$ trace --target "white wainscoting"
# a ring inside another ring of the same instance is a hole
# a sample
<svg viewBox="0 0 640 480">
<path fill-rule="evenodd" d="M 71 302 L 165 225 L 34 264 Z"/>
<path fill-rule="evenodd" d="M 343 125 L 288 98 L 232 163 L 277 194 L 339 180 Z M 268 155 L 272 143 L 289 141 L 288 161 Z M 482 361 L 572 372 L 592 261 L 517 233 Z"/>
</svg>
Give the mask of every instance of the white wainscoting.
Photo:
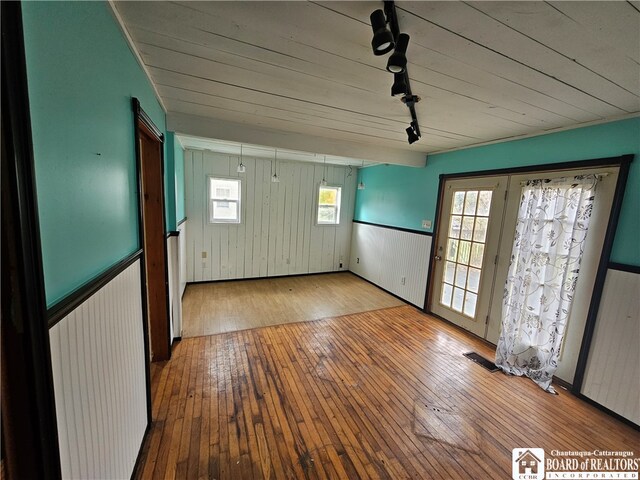
<svg viewBox="0 0 640 480">
<path fill-rule="evenodd" d="M 62 478 L 127 479 L 131 476 L 147 424 L 147 409 L 141 290 L 140 260 L 137 260 L 125 270 L 71 313 L 50 329 L 51 354 L 62 471 Z"/>
<path fill-rule="evenodd" d="M 186 287 L 187 279 L 187 255 L 186 251 L 187 245 L 187 219 L 177 227 L 180 234 L 178 238 L 178 250 L 179 272 L 179 284 L 180 300 Z M 181 329 L 177 331 L 181 331 Z"/>
<path fill-rule="evenodd" d="M 349 266 L 351 271 L 407 301 L 421 308 L 424 306 L 431 245 L 431 236 L 408 232 L 377 226 L 354 222 L 351 247 L 351 260 Z"/>
<path fill-rule="evenodd" d="M 239 160 L 238 156 L 195 150 L 185 150 L 186 214 L 189 220 L 189 232 L 187 246 L 187 280 L 191 282 L 212 280 L 275 276 L 345 270 L 349 264 L 349 255 L 356 183 L 356 168 L 326 165 L 326 179 L 329 184 L 342 186 L 342 200 L 339 226 L 316 226 L 315 221 L 315 206 L 318 187 L 323 177 L 324 165 L 304 162 L 278 162 L 279 183 L 271 183 L 272 164 L 270 160 L 248 157 L 242 158 L 247 172 L 239 175 L 236 170 Z M 209 224 L 207 214 L 207 178 L 210 174 L 225 177 L 242 178 L 241 225 Z"/>
<path fill-rule="evenodd" d="M 180 253 L 179 236 L 173 235 L 166 238 L 167 244 L 168 281 L 169 297 L 169 308 L 171 320 L 170 323 L 170 337 L 173 342 L 173 338 L 181 336 L 182 314 L 182 309 L 180 285 Z"/>
<path fill-rule="evenodd" d="M 640 340 L 640 275 L 633 273 L 609 269 L 606 278 L 589 355 L 581 393 L 603 406 L 640 425 L 640 375 L 638 371 L 640 364 L 640 350 L 638 344 Z"/>
</svg>

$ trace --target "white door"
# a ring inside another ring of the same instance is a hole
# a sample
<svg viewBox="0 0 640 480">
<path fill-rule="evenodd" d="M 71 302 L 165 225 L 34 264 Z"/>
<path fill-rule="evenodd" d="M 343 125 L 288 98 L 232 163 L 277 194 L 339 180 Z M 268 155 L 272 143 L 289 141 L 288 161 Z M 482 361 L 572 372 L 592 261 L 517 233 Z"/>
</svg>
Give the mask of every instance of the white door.
<svg viewBox="0 0 640 480">
<path fill-rule="evenodd" d="M 495 266 L 497 259 L 508 180 L 507 176 L 447 180 L 444 187 L 439 231 L 436 240 L 431 311 L 481 337 L 485 336 L 494 281 Z"/>
</svg>

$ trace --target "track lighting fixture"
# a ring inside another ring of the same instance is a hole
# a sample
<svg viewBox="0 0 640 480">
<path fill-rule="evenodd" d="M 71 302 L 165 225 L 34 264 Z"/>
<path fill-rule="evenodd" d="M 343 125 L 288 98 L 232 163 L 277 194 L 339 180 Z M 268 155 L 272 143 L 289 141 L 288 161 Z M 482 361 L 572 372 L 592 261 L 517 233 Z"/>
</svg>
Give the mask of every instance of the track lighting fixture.
<svg viewBox="0 0 640 480">
<path fill-rule="evenodd" d="M 404 73 L 395 73 L 394 76 L 394 82 L 391 91 L 391 95 L 394 96 L 402 95 L 406 95 L 408 91 Z"/>
<path fill-rule="evenodd" d="M 386 69 L 392 73 L 404 73 L 406 70 L 407 61 L 406 52 L 410 38 L 408 34 L 400 33 L 398 36 L 394 52 L 389 58 Z"/>
<path fill-rule="evenodd" d="M 412 121 L 410 125 L 406 130 L 408 137 L 408 143 L 411 144 L 415 142 L 420 139 L 420 137 L 417 132 L 417 126 L 416 122 Z"/>
<path fill-rule="evenodd" d="M 241 144 L 240 149 L 240 162 L 237 168 L 237 172 L 240 173 L 245 173 L 246 171 L 246 167 L 243 163 L 242 146 Z"/>
<path fill-rule="evenodd" d="M 277 149 L 275 149 L 275 156 L 274 154 L 275 162 L 274 173 L 272 177 L 271 178 L 272 183 L 280 183 L 280 179 L 277 174 Z"/>
<path fill-rule="evenodd" d="M 379 9 L 373 12 L 370 16 L 371 25 L 374 35 L 371 43 L 374 55 L 378 56 L 385 54 L 394 48 L 394 36 L 388 28 L 384 12 Z"/>
</svg>

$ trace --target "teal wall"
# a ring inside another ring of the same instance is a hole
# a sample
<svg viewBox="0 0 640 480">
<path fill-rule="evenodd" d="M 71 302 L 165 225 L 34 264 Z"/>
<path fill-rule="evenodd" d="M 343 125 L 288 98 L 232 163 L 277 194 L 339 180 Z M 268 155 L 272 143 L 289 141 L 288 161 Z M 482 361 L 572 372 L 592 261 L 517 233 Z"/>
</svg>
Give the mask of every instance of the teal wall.
<svg viewBox="0 0 640 480">
<path fill-rule="evenodd" d="M 611 257 L 611 261 L 633 265 L 640 265 L 640 164 L 640 117 L 560 132 L 520 140 L 516 140 L 428 156 L 427 167 L 419 168 L 385 165 L 366 168 L 359 171 L 359 180 L 365 181 L 366 189 L 357 191 L 354 219 L 379 224 L 402 227 L 421 231 L 422 219 L 435 220 L 437 195 L 440 174 L 444 174 L 524 166 L 616 156 L 629 153 L 637 155 L 631 166 L 621 214 Z"/>
<path fill-rule="evenodd" d="M 167 166 L 167 171 L 171 173 L 165 177 L 166 184 L 165 186 L 167 194 L 166 198 L 168 206 L 167 210 L 168 226 L 168 230 L 176 230 L 177 224 L 185 217 L 184 208 L 184 151 L 174 132 L 167 132 L 166 136 Z"/>
<path fill-rule="evenodd" d="M 165 115 L 148 80 L 129 48 L 107 4 L 103 2 L 23 2 L 22 6 L 34 151 L 47 304 L 51 305 L 139 248 L 136 170 L 131 97 L 136 96 L 159 129 L 165 130 Z"/>
<path fill-rule="evenodd" d="M 167 231 L 176 231 L 176 190 L 174 154 L 175 156 L 175 136 L 174 132 L 166 132 L 165 137 L 165 167 L 164 178 L 165 200 L 165 209 L 166 227 Z"/>
<path fill-rule="evenodd" d="M 176 193 L 176 222 L 179 222 L 185 218 L 185 190 L 184 167 L 184 151 L 179 141 L 176 140 L 174 147 L 174 157 Z"/>
</svg>

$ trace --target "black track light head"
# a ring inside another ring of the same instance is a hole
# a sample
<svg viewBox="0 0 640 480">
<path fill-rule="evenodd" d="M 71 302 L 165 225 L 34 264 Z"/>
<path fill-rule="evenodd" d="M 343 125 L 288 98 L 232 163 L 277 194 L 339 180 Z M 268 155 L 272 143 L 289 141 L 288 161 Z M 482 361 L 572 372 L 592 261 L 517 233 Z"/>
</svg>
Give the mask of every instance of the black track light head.
<svg viewBox="0 0 640 480">
<path fill-rule="evenodd" d="M 408 90 L 407 85 L 405 79 L 405 74 L 401 73 L 395 73 L 394 76 L 394 82 L 392 86 L 391 93 L 392 96 L 406 95 Z"/>
<path fill-rule="evenodd" d="M 406 56 L 406 52 L 410 38 L 408 34 L 400 33 L 398 36 L 394 52 L 389 58 L 386 69 L 392 73 L 404 73 L 406 70 L 407 61 Z"/>
<path fill-rule="evenodd" d="M 377 9 L 370 16 L 371 24 L 374 35 L 371 43 L 372 45 L 374 55 L 378 56 L 383 55 L 390 51 L 394 48 L 394 39 L 392 33 L 387 27 L 385 15 L 382 9 Z"/>
<path fill-rule="evenodd" d="M 421 138 L 417 135 L 415 128 L 415 123 L 411 121 L 411 124 L 406 130 L 408 137 L 408 144 L 412 144 Z"/>
</svg>

